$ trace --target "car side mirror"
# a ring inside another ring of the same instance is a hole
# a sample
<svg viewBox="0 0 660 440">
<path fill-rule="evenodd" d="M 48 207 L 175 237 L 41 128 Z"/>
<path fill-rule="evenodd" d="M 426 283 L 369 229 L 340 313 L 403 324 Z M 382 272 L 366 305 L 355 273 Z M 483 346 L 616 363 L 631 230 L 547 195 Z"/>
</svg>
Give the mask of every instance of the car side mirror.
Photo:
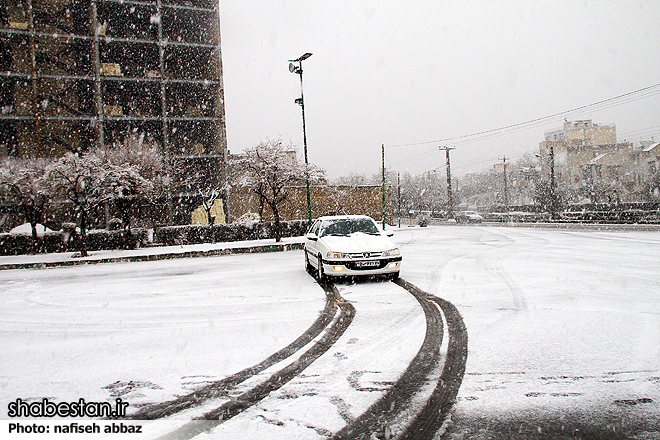
<svg viewBox="0 0 660 440">
<path fill-rule="evenodd" d="M 385 231 L 386 236 L 389 237 L 393 237 L 394 233 L 394 232 L 390 230 L 386 230 L 388 231 Z"/>
<path fill-rule="evenodd" d="M 314 241 L 318 240 L 318 238 L 315 234 L 311 233 L 307 233 L 306 235 L 306 239 Z"/>
</svg>

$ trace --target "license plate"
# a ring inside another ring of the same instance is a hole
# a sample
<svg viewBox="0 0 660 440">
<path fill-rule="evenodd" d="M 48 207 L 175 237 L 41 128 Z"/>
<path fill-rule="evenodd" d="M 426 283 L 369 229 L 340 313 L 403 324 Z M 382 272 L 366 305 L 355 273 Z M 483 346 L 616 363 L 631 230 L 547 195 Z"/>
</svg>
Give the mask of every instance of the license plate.
<svg viewBox="0 0 660 440">
<path fill-rule="evenodd" d="M 376 260 L 374 261 L 360 261 L 356 262 L 356 267 L 359 268 L 374 267 L 378 267 L 380 264 L 380 262 Z"/>
</svg>

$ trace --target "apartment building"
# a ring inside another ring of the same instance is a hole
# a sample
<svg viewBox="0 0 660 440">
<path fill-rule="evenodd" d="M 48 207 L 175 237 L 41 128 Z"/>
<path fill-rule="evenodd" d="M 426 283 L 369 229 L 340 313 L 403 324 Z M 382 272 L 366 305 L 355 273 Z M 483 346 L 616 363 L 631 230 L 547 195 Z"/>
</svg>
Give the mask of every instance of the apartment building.
<svg viewBox="0 0 660 440">
<path fill-rule="evenodd" d="M 190 186 L 180 187 L 181 182 L 191 177 L 199 183 L 224 182 L 226 178 L 226 142 L 218 2 L 209 0 L 0 0 L 0 157 L 8 155 L 24 157 L 59 157 L 68 151 L 83 152 L 95 145 L 111 145 L 129 134 L 144 134 L 159 144 L 174 176 L 173 191 L 191 191 Z"/>
<path fill-rule="evenodd" d="M 578 121 L 565 121 L 562 128 L 545 133 L 544 141 L 539 144 L 541 171 L 544 179 L 549 180 L 553 174 L 559 188 L 563 188 L 570 200 L 575 202 L 586 199 L 597 202 L 628 201 L 641 201 L 649 197 L 646 184 L 657 168 L 660 148 L 652 143 L 635 147 L 629 142 L 618 143 L 615 124 L 597 124 L 588 119 Z"/>
</svg>

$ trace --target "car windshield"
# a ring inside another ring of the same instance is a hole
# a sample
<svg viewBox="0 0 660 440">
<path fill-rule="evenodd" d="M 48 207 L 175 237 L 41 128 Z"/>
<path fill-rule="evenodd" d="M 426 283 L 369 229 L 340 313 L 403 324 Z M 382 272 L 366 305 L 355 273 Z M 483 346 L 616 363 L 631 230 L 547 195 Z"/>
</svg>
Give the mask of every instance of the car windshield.
<svg viewBox="0 0 660 440">
<path fill-rule="evenodd" d="M 343 219 L 329 220 L 324 223 L 321 229 L 321 236 L 333 235 L 344 236 L 348 236 L 354 233 L 362 233 L 374 235 L 380 235 L 378 228 L 372 220 L 360 218 L 361 219 Z"/>
</svg>

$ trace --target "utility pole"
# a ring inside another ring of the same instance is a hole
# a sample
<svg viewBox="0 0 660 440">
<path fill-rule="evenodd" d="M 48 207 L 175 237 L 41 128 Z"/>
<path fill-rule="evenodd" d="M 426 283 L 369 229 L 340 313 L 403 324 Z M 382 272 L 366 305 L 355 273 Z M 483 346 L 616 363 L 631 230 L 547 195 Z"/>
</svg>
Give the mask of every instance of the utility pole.
<svg viewBox="0 0 660 440">
<path fill-rule="evenodd" d="M 502 160 L 503 160 L 503 181 L 504 205 L 506 213 L 508 213 L 508 193 L 507 182 L 506 161 L 506 157 L 504 156 Z"/>
<path fill-rule="evenodd" d="M 450 158 L 449 151 L 455 149 L 455 147 L 449 147 L 443 146 L 437 148 L 440 150 L 444 150 L 446 153 L 446 164 L 447 186 L 447 193 L 448 201 L 447 218 L 450 219 L 454 217 L 453 212 L 453 198 L 451 184 Z"/>
<path fill-rule="evenodd" d="M 400 178 L 400 174 L 401 173 L 397 172 L 397 189 L 398 195 L 397 193 L 398 203 L 398 226 L 400 229 L 401 225 L 401 197 Z"/>
<path fill-rule="evenodd" d="M 556 221 L 557 217 L 556 185 L 555 171 L 554 146 L 550 146 L 549 157 L 550 155 L 550 196 L 551 198 L 550 203 L 551 219 Z"/>
</svg>

